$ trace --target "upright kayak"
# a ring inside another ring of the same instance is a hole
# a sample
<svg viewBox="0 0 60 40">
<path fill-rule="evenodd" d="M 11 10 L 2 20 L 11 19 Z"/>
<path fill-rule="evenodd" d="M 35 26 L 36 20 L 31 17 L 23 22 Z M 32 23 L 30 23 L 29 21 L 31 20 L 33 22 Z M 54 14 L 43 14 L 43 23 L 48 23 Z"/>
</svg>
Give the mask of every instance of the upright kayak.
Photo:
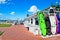
<svg viewBox="0 0 60 40">
<path fill-rule="evenodd" d="M 51 30 L 52 34 L 56 34 L 56 21 L 55 14 L 53 13 L 49 15 L 50 20 L 51 24 Z"/>
<path fill-rule="evenodd" d="M 56 14 L 56 34 L 58 34 L 58 28 L 59 30 L 58 25 L 58 19 Z"/>
<path fill-rule="evenodd" d="M 59 30 L 58 28 L 58 32 L 60 35 L 60 22 L 59 20 L 58 26 Z"/>
<path fill-rule="evenodd" d="M 47 35 L 51 35 L 51 25 L 50 21 L 49 16 L 48 14 L 45 14 L 45 20 L 46 26 L 46 30 L 47 34 L 46 32 Z"/>
<path fill-rule="evenodd" d="M 50 7 L 49 12 L 49 16 L 51 24 L 51 30 L 52 34 L 56 34 L 56 21 L 55 12 L 53 7 Z"/>
<path fill-rule="evenodd" d="M 60 13 L 58 13 L 56 14 L 58 21 L 58 34 L 60 34 Z"/>
<path fill-rule="evenodd" d="M 46 26 L 44 18 L 44 16 L 43 12 L 38 12 L 38 17 L 39 27 L 41 31 L 41 34 L 44 36 L 46 36 Z"/>
</svg>

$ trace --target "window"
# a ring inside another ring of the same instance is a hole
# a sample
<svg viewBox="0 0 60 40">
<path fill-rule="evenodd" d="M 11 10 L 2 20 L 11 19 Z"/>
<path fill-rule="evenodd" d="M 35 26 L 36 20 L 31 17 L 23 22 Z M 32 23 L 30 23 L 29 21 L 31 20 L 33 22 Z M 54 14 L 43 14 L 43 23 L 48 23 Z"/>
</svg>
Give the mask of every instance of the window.
<svg viewBox="0 0 60 40">
<path fill-rule="evenodd" d="M 39 19 L 35 18 L 35 25 L 38 25 L 38 20 Z"/>
<path fill-rule="evenodd" d="M 33 19 L 31 19 L 31 24 L 33 24 Z"/>
</svg>

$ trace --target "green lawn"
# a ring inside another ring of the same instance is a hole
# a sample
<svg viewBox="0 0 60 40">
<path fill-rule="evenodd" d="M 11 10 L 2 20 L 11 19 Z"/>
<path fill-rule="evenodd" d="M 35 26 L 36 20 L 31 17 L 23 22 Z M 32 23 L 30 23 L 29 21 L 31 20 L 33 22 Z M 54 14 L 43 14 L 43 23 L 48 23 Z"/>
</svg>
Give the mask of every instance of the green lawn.
<svg viewBox="0 0 60 40">
<path fill-rule="evenodd" d="M 0 24 L 0 27 L 10 27 L 12 25 L 10 24 Z"/>
<path fill-rule="evenodd" d="M 0 36 L 5 32 L 0 31 Z"/>
</svg>

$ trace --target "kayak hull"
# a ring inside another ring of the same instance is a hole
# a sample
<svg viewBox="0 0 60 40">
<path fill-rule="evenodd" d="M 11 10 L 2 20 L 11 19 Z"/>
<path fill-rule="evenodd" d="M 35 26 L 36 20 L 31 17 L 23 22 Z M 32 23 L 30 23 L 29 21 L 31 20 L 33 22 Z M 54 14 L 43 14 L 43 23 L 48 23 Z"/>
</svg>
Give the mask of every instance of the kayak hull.
<svg viewBox="0 0 60 40">
<path fill-rule="evenodd" d="M 46 36 L 46 26 L 44 18 L 43 12 L 38 12 L 38 17 L 39 27 L 41 31 L 41 34 L 44 36 Z"/>
</svg>

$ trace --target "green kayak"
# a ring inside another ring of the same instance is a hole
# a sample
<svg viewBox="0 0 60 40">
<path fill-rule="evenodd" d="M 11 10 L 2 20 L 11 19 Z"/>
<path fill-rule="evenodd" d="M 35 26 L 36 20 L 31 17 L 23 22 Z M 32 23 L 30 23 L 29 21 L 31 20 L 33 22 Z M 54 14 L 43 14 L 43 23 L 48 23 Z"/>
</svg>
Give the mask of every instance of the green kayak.
<svg viewBox="0 0 60 40">
<path fill-rule="evenodd" d="M 43 12 L 38 12 L 38 19 L 39 27 L 41 31 L 41 34 L 44 36 L 46 36 L 46 26 L 44 18 Z"/>
</svg>

